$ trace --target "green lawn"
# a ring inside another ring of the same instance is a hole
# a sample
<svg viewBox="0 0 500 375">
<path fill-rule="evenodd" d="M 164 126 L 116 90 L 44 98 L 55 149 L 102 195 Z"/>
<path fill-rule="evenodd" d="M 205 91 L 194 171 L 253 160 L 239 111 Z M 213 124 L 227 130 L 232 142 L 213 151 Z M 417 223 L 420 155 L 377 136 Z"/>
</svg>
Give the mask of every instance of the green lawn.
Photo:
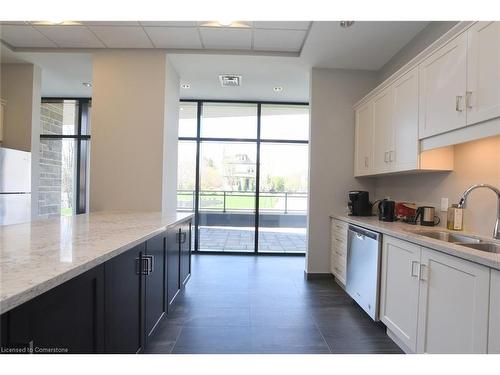
<svg viewBox="0 0 500 375">
<path fill-rule="evenodd" d="M 233 196 L 228 194 L 226 197 L 226 209 L 237 209 L 241 210 L 246 209 L 251 210 L 255 208 L 255 197 L 250 195 L 248 196 Z M 223 198 L 222 194 L 219 194 L 211 196 L 207 194 L 202 194 L 202 204 L 201 209 L 206 208 L 223 210 Z M 278 201 L 278 197 L 260 197 L 259 207 L 262 209 L 268 209 L 275 208 Z M 182 195 L 178 194 L 178 201 L 192 201 L 192 195 Z"/>
<path fill-rule="evenodd" d="M 73 212 L 72 213 L 72 208 L 61 208 L 61 216 L 72 216 Z"/>
</svg>

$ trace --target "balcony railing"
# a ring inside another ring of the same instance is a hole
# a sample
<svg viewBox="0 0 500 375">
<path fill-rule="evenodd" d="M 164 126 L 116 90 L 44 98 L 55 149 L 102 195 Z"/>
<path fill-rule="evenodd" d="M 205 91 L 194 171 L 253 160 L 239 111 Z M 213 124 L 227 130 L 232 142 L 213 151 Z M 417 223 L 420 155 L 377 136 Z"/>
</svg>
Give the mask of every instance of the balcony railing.
<svg viewBox="0 0 500 375">
<path fill-rule="evenodd" d="M 219 212 L 223 213 L 230 212 L 255 212 L 255 192 L 226 191 L 220 190 L 214 191 L 200 191 L 199 198 L 200 196 L 199 211 Z M 305 214 L 307 210 L 307 192 L 260 192 L 259 208 L 260 212 L 277 213 L 284 213 Z M 178 211 L 194 211 L 196 196 L 195 191 L 191 190 L 177 190 L 177 207 Z"/>
</svg>

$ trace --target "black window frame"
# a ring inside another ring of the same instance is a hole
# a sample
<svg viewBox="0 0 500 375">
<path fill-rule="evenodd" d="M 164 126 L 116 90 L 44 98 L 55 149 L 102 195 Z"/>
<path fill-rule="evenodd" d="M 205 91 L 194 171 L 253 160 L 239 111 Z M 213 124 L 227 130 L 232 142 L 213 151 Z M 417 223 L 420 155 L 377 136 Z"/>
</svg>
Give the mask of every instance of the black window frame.
<svg viewBox="0 0 500 375">
<path fill-rule="evenodd" d="M 75 215 L 87 213 L 87 199 L 88 193 L 87 189 L 88 175 L 88 164 L 89 160 L 88 155 L 89 142 L 91 138 L 89 130 L 89 110 L 92 102 L 91 98 L 75 97 L 42 97 L 41 103 L 60 103 L 66 101 L 74 101 L 78 103 L 77 129 L 76 134 L 69 135 L 61 134 L 40 134 L 40 140 L 45 139 L 57 140 L 74 139 L 76 143 L 76 182 L 75 201 L 76 205 L 75 210 Z"/>
<path fill-rule="evenodd" d="M 207 100 L 199 99 L 180 99 L 180 104 L 185 103 L 197 103 L 197 117 L 196 137 L 182 136 L 178 136 L 178 141 L 196 141 L 196 147 L 195 184 L 195 200 L 194 215 L 195 219 L 194 232 L 194 247 L 193 251 L 197 253 L 222 254 L 231 254 L 242 255 L 246 254 L 261 255 L 299 256 L 303 256 L 306 254 L 296 253 L 272 253 L 260 252 L 258 247 L 259 231 L 259 220 L 260 212 L 259 208 L 260 188 L 260 147 L 261 143 L 303 144 L 309 144 L 309 140 L 261 139 L 261 113 L 262 105 L 278 105 L 309 106 L 309 102 L 260 101 L 240 100 L 217 100 L 211 99 Z M 204 141 L 243 142 L 255 142 L 257 147 L 256 154 L 256 166 L 255 219 L 254 230 L 255 228 L 254 247 L 254 252 L 243 252 L 213 251 L 207 252 L 199 250 L 199 201 L 200 179 L 200 145 Z M 245 104 L 253 104 L 257 105 L 257 131 L 256 138 L 235 138 L 201 137 L 201 123 L 203 107 L 203 103 Z"/>
</svg>

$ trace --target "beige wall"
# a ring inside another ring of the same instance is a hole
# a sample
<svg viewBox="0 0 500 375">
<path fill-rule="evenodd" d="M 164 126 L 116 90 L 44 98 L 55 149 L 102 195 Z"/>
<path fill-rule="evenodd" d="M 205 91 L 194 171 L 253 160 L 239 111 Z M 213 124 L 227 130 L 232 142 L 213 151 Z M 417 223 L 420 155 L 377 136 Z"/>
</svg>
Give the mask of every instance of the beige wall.
<svg viewBox="0 0 500 375">
<path fill-rule="evenodd" d="M 39 108 L 41 99 L 40 95 L 41 75 L 40 69 L 36 66 L 32 64 L 1 64 L 0 80 L 1 92 L 1 96 L 6 102 L 4 117 L 3 139 L 2 146 L 27 151 L 31 151 L 32 137 L 32 128 L 39 126 Z M 34 101 L 39 104 L 33 105 Z"/>
<path fill-rule="evenodd" d="M 177 202 L 177 188 L 178 134 L 179 108 L 179 89 L 180 81 L 178 76 L 171 63 L 167 57 L 166 66 L 166 74 L 167 80 L 165 88 L 165 127 L 163 143 L 163 175 L 162 210 L 167 217 L 172 217 L 176 214 Z"/>
<path fill-rule="evenodd" d="M 411 175 L 400 175 L 376 178 L 375 192 L 377 199 L 387 196 L 395 200 L 409 200 L 421 204 L 433 205 L 439 210 L 441 198 L 449 198 L 449 204 L 457 203 L 461 195 L 466 188 L 477 183 L 488 183 L 500 188 L 500 135 L 454 146 L 454 172 L 430 173 Z M 468 200 L 468 205 L 464 215 L 464 226 L 466 230 L 491 237 L 496 216 L 497 204 L 495 193 L 481 188 L 471 193 Z M 446 212 L 439 212 L 442 226 L 446 225 Z"/>
<path fill-rule="evenodd" d="M 1 64 L 0 69 L 0 97 L 6 101 L 4 109 L 4 115 L 2 147 L 11 148 L 31 152 L 31 216 L 34 221 L 38 216 L 38 203 L 39 153 L 40 123 L 41 85 L 42 74 L 41 70 L 38 66 L 31 64 Z"/>
<path fill-rule="evenodd" d="M 335 212 L 345 212 L 347 204 L 347 192 L 352 189 L 364 189 L 372 192 L 375 184 L 372 180 L 357 180 L 353 177 L 354 159 L 354 112 L 351 106 L 372 89 L 375 83 L 376 77 L 375 72 L 328 69 L 312 69 L 310 84 L 310 125 L 309 208 L 308 231 L 308 250 L 306 258 L 306 273 L 329 273 L 330 258 L 329 247 L 329 215 Z"/>
<path fill-rule="evenodd" d="M 168 89 L 178 91 L 178 77 L 168 63 L 165 53 L 160 51 L 129 51 L 124 50 L 96 52 L 93 59 L 93 88 L 92 133 L 90 180 L 90 211 L 117 209 L 148 210 L 160 211 L 163 207 L 162 201 L 165 191 L 170 191 L 163 184 L 176 185 L 176 180 L 167 181 L 164 177 L 164 157 L 177 156 L 177 149 L 164 154 L 164 144 L 172 146 L 164 140 L 175 133 L 164 126 L 177 127 L 175 111 L 177 106 L 169 113 L 172 101 L 176 94 L 169 94 Z M 168 83 L 172 79 L 174 83 Z"/>
</svg>

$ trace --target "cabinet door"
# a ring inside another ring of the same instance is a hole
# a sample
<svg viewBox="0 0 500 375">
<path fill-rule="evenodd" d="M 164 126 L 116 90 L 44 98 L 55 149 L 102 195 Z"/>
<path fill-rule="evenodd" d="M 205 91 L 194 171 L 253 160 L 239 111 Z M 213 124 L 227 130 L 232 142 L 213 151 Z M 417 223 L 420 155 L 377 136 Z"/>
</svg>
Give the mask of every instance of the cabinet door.
<svg viewBox="0 0 500 375">
<path fill-rule="evenodd" d="M 144 343 L 144 276 L 141 271 L 145 252 L 145 242 L 111 259 L 105 263 L 105 292 L 106 298 L 105 302 L 106 310 L 105 318 L 106 322 L 106 329 L 105 344 L 107 353 L 136 353 L 142 351 Z"/>
<path fill-rule="evenodd" d="M 32 349 L 36 353 L 59 353 L 102 353 L 104 346 L 104 273 L 103 266 L 98 266 L 82 274 L 7 313 L 2 316 L 2 346 Z"/>
<path fill-rule="evenodd" d="M 167 310 L 170 311 L 180 288 L 179 273 L 180 248 L 179 244 L 180 236 L 180 229 L 178 224 L 167 229 L 167 304 L 168 302 Z"/>
<path fill-rule="evenodd" d="M 418 168 L 419 143 L 418 134 L 418 68 L 415 68 L 409 72 L 395 82 L 393 86 L 394 94 L 393 116 L 394 146 L 390 152 L 389 159 L 391 163 L 391 169 L 397 171 L 413 170 Z"/>
<path fill-rule="evenodd" d="M 420 291 L 418 321 L 417 352 L 422 353 L 487 353 L 487 341 L 490 269 L 486 267 L 429 249 L 422 248 L 420 279 Z"/>
<path fill-rule="evenodd" d="M 380 315 L 382 321 L 401 341 L 411 352 L 416 352 L 417 336 L 419 282 L 418 272 L 419 268 L 421 248 L 416 245 L 384 235 L 382 253 Z"/>
<path fill-rule="evenodd" d="M 145 316 L 146 338 L 152 335 L 156 326 L 166 311 L 166 301 L 165 297 L 166 281 L 166 260 L 165 235 L 161 234 L 151 239 L 146 242 L 146 257 L 150 257 L 146 264 L 151 269 L 145 277 Z"/>
<path fill-rule="evenodd" d="M 468 39 L 467 60 L 467 125 L 473 124 L 500 116 L 500 22 L 477 22 L 467 32 Z"/>
<path fill-rule="evenodd" d="M 370 102 L 356 110 L 355 133 L 355 176 L 362 176 L 370 173 L 373 167 L 373 102 Z"/>
<path fill-rule="evenodd" d="M 390 170 L 390 151 L 393 150 L 393 127 L 392 123 L 393 101 L 393 91 L 391 87 L 378 95 L 373 99 L 374 123 L 374 132 L 373 136 L 374 144 L 374 169 L 376 173 L 382 173 Z"/>
<path fill-rule="evenodd" d="M 490 297 L 489 325 L 488 340 L 488 353 L 500 354 L 500 271 L 496 270 L 491 270 Z"/>
<path fill-rule="evenodd" d="M 454 39 L 423 61 L 419 66 L 419 135 L 420 139 L 466 126 L 465 96 L 466 90 L 466 58 L 467 40 L 465 32 Z"/>
<path fill-rule="evenodd" d="M 187 221 L 182 223 L 180 229 L 181 229 L 180 240 L 180 283 L 183 287 L 187 282 L 190 276 L 191 272 L 191 221 Z"/>
</svg>

